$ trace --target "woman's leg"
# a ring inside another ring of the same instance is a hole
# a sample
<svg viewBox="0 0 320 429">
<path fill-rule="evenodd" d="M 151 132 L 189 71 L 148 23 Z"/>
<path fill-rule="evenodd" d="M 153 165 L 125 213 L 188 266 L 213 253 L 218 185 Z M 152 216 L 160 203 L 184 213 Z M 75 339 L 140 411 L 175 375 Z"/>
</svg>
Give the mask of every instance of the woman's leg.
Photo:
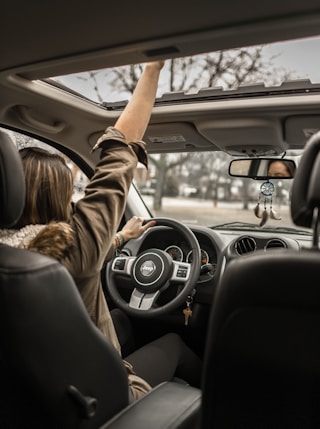
<svg viewBox="0 0 320 429">
<path fill-rule="evenodd" d="M 122 357 L 124 358 L 131 353 L 136 349 L 135 344 L 132 326 L 130 320 L 126 314 L 121 309 L 115 308 L 110 311 L 110 312 L 117 335 L 121 347 Z"/>
<path fill-rule="evenodd" d="M 143 378 L 153 387 L 164 381 L 171 381 L 175 376 L 184 380 L 191 385 L 200 388 L 201 382 L 202 363 L 200 359 L 183 341 L 177 334 L 170 333 L 163 336 L 158 339 L 147 344 L 125 358 L 129 362 L 133 365 L 133 368 L 137 375 Z"/>
</svg>

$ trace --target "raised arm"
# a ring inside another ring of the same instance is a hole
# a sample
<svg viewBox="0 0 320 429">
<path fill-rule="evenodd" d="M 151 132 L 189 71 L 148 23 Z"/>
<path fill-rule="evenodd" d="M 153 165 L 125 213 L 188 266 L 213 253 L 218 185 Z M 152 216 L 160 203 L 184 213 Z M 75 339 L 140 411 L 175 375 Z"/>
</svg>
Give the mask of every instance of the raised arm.
<svg viewBox="0 0 320 429">
<path fill-rule="evenodd" d="M 115 127 L 125 135 L 127 143 L 140 140 L 142 139 L 148 125 L 157 91 L 158 83 L 160 72 L 164 64 L 164 61 L 147 63 L 130 100 L 116 122 Z"/>
<path fill-rule="evenodd" d="M 107 255 L 113 253 L 114 238 L 119 224 L 124 212 L 128 194 L 138 161 L 145 163 L 147 158 L 145 144 L 141 142 L 149 121 L 154 103 L 160 72 L 165 62 L 147 63 L 130 100 L 113 127 L 108 127 L 105 132 L 98 140 L 92 151 L 101 149 L 100 159 L 95 168 L 94 174 L 86 188 L 84 197 L 75 204 L 73 215 L 73 227 L 79 237 L 77 244 L 78 251 L 72 255 L 80 260 L 70 262 L 70 270 L 73 266 L 82 267 L 73 273 L 74 277 L 85 275 L 95 270 L 99 270 Z M 124 241 L 134 237 L 133 230 L 124 232 Z M 148 227 L 143 226 L 141 221 L 142 230 Z"/>
</svg>

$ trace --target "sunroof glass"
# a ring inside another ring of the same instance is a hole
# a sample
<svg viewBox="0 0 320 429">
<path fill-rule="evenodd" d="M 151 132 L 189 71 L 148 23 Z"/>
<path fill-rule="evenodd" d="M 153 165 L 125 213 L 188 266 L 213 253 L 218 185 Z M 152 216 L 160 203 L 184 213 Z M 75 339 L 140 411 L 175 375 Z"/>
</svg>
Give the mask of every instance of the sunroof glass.
<svg viewBox="0 0 320 429">
<path fill-rule="evenodd" d="M 220 87 L 226 89 L 234 89 L 243 84 L 265 83 L 266 86 L 280 85 L 284 80 L 309 79 L 313 83 L 320 83 L 320 70 L 318 56 L 320 49 L 320 36 L 318 37 L 299 39 L 258 46 L 209 53 L 191 57 L 168 60 L 165 68 L 161 75 L 157 97 L 172 91 L 196 92 L 202 89 L 212 87 Z M 113 102 L 127 99 L 132 92 L 141 73 L 143 65 L 133 65 L 116 68 L 92 71 L 53 78 L 69 88 L 96 102 Z"/>
</svg>

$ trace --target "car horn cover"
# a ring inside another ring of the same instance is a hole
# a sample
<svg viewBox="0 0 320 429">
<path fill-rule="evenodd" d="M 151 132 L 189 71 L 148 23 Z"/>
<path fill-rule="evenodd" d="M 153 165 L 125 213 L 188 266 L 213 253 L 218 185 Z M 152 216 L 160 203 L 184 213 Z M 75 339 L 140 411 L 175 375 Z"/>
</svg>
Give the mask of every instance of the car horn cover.
<svg viewBox="0 0 320 429">
<path fill-rule="evenodd" d="M 165 285 L 171 277 L 173 270 L 173 262 L 171 257 L 164 251 L 157 249 L 149 249 L 141 254 L 135 261 L 132 271 L 132 279 L 136 288 L 143 293 L 150 293 L 159 289 Z"/>
</svg>

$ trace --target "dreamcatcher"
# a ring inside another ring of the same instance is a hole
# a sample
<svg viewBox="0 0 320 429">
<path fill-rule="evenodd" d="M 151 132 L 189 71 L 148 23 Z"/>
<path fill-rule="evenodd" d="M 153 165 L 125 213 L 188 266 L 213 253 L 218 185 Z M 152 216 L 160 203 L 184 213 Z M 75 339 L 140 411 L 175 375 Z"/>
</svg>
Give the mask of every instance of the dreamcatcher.
<svg viewBox="0 0 320 429">
<path fill-rule="evenodd" d="M 281 216 L 280 218 L 273 209 L 272 202 L 272 197 L 275 190 L 275 185 L 268 180 L 263 182 L 260 187 L 260 191 L 257 204 L 254 209 L 255 216 L 261 219 L 259 226 L 261 227 L 266 224 L 269 217 L 274 220 L 281 220 Z M 264 208 L 262 211 L 260 204 L 263 204 Z M 268 209 L 269 206 L 269 211 Z"/>
</svg>

